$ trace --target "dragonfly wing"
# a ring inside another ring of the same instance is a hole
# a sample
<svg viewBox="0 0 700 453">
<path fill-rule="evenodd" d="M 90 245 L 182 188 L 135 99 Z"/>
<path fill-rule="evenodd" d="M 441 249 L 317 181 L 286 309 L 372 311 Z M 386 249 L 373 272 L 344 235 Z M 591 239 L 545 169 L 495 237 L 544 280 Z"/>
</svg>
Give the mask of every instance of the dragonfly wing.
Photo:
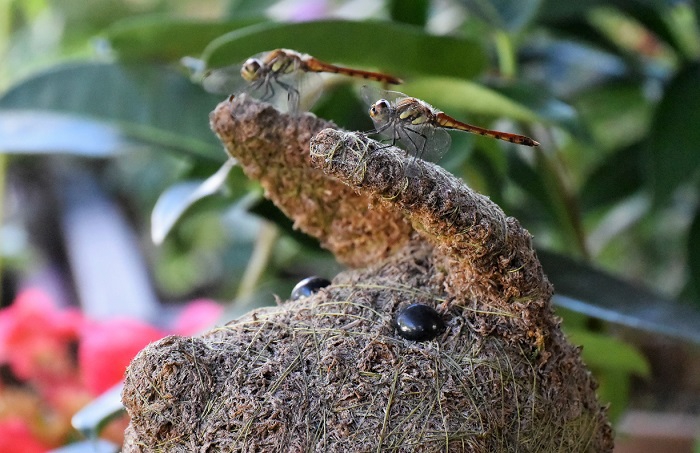
<svg viewBox="0 0 700 453">
<path fill-rule="evenodd" d="M 373 86 L 363 85 L 361 89 L 361 97 L 368 108 L 381 99 L 388 100 L 393 106 L 398 100 L 410 97 L 407 95 L 397 91 L 383 90 Z"/>
<path fill-rule="evenodd" d="M 320 97 L 323 91 L 323 80 L 319 73 L 311 73 L 300 70 L 296 70 L 288 74 L 281 75 L 276 78 L 274 83 L 282 91 L 286 93 L 284 99 L 280 98 L 279 103 L 275 104 L 280 110 L 287 111 L 291 113 L 310 110 Z"/>
<path fill-rule="evenodd" d="M 211 93 L 218 94 L 236 94 L 244 90 L 247 84 L 240 74 L 241 65 L 231 65 L 231 66 L 210 70 L 205 72 L 202 78 L 201 83 L 205 90 Z"/>
<path fill-rule="evenodd" d="M 426 126 L 424 134 L 427 138 L 425 147 L 423 153 L 420 157 L 425 160 L 433 162 L 436 162 L 442 158 L 449 148 L 451 143 L 451 137 L 447 131 L 443 128 Z"/>
</svg>

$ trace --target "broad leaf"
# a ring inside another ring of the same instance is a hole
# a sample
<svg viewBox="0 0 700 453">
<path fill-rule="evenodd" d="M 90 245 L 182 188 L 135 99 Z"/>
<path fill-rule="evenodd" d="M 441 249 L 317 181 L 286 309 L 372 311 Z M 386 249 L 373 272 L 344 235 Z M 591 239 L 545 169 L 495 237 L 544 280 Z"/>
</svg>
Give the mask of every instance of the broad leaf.
<svg viewBox="0 0 700 453">
<path fill-rule="evenodd" d="M 124 66 L 113 64 L 87 63 L 74 63 L 60 66 L 36 75 L 15 86 L 0 97 L 0 111 L 24 109 L 40 110 L 78 115 L 84 118 L 105 122 L 119 127 L 130 136 L 148 142 L 219 161 L 223 160 L 220 144 L 209 128 L 208 115 L 220 99 L 204 92 L 179 73 L 160 66 Z M 42 131 L 35 131 L 38 135 L 50 143 L 53 138 Z"/>
<path fill-rule="evenodd" d="M 652 121 L 649 136 L 649 146 L 651 157 L 651 173 L 656 204 L 663 204 L 678 186 L 688 181 L 700 169 L 700 107 L 700 64 L 693 64 L 682 69 L 670 83 L 659 105 Z"/>
<path fill-rule="evenodd" d="M 534 16 L 542 2 L 541 0 L 460 0 L 460 3 L 466 6 L 469 11 L 491 26 L 511 32 L 517 32 L 527 24 Z"/>
<path fill-rule="evenodd" d="M 204 181 L 183 181 L 172 186 L 160 196 L 153 209 L 151 217 L 151 236 L 154 243 L 160 245 L 172 228 L 186 211 L 194 204 L 200 200 L 216 193 L 223 187 L 230 171 L 237 163 L 235 159 L 230 157 L 218 171 Z"/>
<path fill-rule="evenodd" d="M 649 376 L 650 372 L 650 368 L 648 363 L 642 354 L 633 347 L 609 335 L 600 334 L 580 329 L 566 329 L 567 336 L 573 344 L 583 346 L 582 356 L 587 365 L 596 368 L 600 368 L 608 370 L 615 370 L 643 377 Z"/>
<path fill-rule="evenodd" d="M 696 210 L 695 216 L 691 225 L 688 237 L 688 241 L 687 256 L 690 275 L 690 283 L 693 287 L 696 294 L 700 295 L 700 208 Z"/>
<path fill-rule="evenodd" d="M 580 193 L 581 206 L 585 210 L 589 210 L 610 205 L 642 189 L 644 182 L 644 160 L 643 145 L 639 142 L 608 155 L 594 170 L 587 179 Z"/>
<path fill-rule="evenodd" d="M 210 68 L 236 64 L 257 53 L 278 48 L 289 48 L 308 53 L 319 59 L 353 66 L 377 68 L 401 76 L 416 74 L 427 74 L 471 78 L 483 71 L 486 65 L 486 57 L 483 49 L 475 42 L 454 37 L 429 35 L 420 27 L 384 22 L 359 22 L 334 20 L 312 22 L 279 24 L 268 23 L 251 26 L 226 34 L 215 40 L 204 50 L 202 57 Z"/>
<path fill-rule="evenodd" d="M 101 122 L 72 115 L 30 110 L 0 110 L 0 153 L 21 154 L 65 153 L 94 157 L 107 157 L 117 154 L 133 144 L 124 136 L 119 128 Z"/>
<path fill-rule="evenodd" d="M 466 111 L 472 113 L 496 117 L 506 117 L 517 121 L 536 122 L 541 120 L 538 115 L 527 107 L 514 101 L 499 93 L 483 85 L 462 79 L 438 77 L 422 77 L 413 82 L 407 83 L 399 87 L 399 91 L 405 90 L 413 96 L 424 100 L 445 111 L 449 114 L 450 110 L 459 111 Z"/>
<path fill-rule="evenodd" d="M 150 60 L 175 62 L 186 55 L 198 55 L 210 41 L 219 36 L 237 29 L 257 23 L 259 19 L 220 21 L 208 21 L 165 17 L 161 15 L 153 16 L 137 16 L 115 22 L 102 33 L 101 37 L 109 42 L 110 47 L 122 61 L 141 60 Z"/>
<path fill-rule="evenodd" d="M 554 253 L 538 250 L 538 255 L 549 280 L 553 283 L 555 290 L 554 302 L 558 305 L 602 320 L 673 337 L 700 344 L 700 310 L 693 306 L 670 300 L 650 291 L 630 284 L 591 267 Z"/>
</svg>

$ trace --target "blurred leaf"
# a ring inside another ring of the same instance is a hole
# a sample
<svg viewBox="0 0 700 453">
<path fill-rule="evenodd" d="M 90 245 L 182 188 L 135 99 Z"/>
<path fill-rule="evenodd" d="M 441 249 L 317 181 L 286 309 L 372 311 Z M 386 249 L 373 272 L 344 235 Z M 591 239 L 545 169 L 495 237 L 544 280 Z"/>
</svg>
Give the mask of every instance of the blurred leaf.
<svg viewBox="0 0 700 453">
<path fill-rule="evenodd" d="M 187 210 L 198 201 L 219 191 L 225 183 L 230 171 L 237 163 L 235 159 L 230 157 L 218 171 L 204 181 L 183 181 L 172 186 L 160 196 L 153 209 L 151 217 L 151 236 L 154 243 L 160 245 L 172 228 Z"/>
<path fill-rule="evenodd" d="M 509 178 L 541 203 L 551 218 L 550 227 L 558 242 L 569 254 L 584 255 L 582 233 L 580 229 L 580 220 L 576 217 L 579 213 L 577 203 L 573 196 L 562 184 L 558 176 L 551 157 L 538 147 L 532 151 L 534 155 L 534 165 L 529 164 L 521 154 L 509 153 Z M 531 216 L 532 206 L 527 205 L 514 207 L 528 212 L 519 212 L 520 217 Z"/>
<path fill-rule="evenodd" d="M 472 13 L 491 26 L 497 28 L 506 30 L 512 32 L 517 32 L 527 24 L 533 18 L 539 7 L 542 1 L 540 0 L 460 0 L 461 3 Z"/>
<path fill-rule="evenodd" d="M 219 98 L 205 93 L 186 78 L 176 72 L 160 66 L 124 66 L 113 64 L 75 63 L 59 66 L 34 76 L 13 87 L 0 97 L 0 110 L 25 109 L 40 109 L 55 112 L 75 114 L 90 119 L 103 121 L 119 127 L 129 136 L 209 159 L 221 161 L 224 156 L 218 140 L 209 128 L 208 119 L 209 112 L 215 107 Z M 42 137 L 49 143 L 54 138 L 41 132 Z"/>
<path fill-rule="evenodd" d="M 374 127 L 368 113 L 368 108 L 363 101 L 359 99 L 355 91 L 352 86 L 346 84 L 342 84 L 328 89 L 324 89 L 320 102 L 317 103 L 313 110 L 318 117 L 331 120 L 340 126 L 348 130 L 368 131 L 373 129 Z"/>
<path fill-rule="evenodd" d="M 225 33 L 257 23 L 259 19 L 223 21 L 207 21 L 159 16 L 136 16 L 115 22 L 100 35 L 109 42 L 111 48 L 122 61 L 145 60 L 153 60 L 167 62 L 177 61 L 182 57 L 188 55 L 198 55 L 210 41 Z"/>
<path fill-rule="evenodd" d="M 614 0 L 610 1 L 592 0 L 572 2 L 558 2 L 551 0 L 544 0 L 544 4 L 540 11 L 540 21 L 546 24 L 548 28 L 555 29 L 566 36 L 579 38 L 608 51 L 621 55 L 627 53 L 597 28 L 590 25 L 596 23 L 595 15 L 601 13 L 603 17 L 611 15 L 609 10 L 616 10 L 633 19 L 654 35 L 661 41 L 667 44 L 678 52 L 682 52 L 676 35 L 667 19 L 674 5 L 664 0 Z"/>
<path fill-rule="evenodd" d="M 400 90 L 405 90 L 413 96 L 424 100 L 445 111 L 449 114 L 451 110 L 467 112 L 495 117 L 506 117 L 516 121 L 535 122 L 542 121 L 538 115 L 527 107 L 483 85 L 466 80 L 442 77 L 422 77 L 413 82 L 407 83 L 399 87 Z"/>
<path fill-rule="evenodd" d="M 548 88 L 548 91 L 560 97 L 571 97 L 583 89 L 601 84 L 610 80 L 624 80 L 629 77 L 629 70 L 624 60 L 615 55 L 598 48 L 576 42 L 546 39 L 541 39 L 524 49 L 521 53 L 525 58 L 523 65 L 523 70 L 535 83 Z"/>
<path fill-rule="evenodd" d="M 426 24 L 430 2 L 429 0 L 415 0 L 407 2 L 403 0 L 391 0 L 389 3 L 390 16 L 393 21 L 412 25 L 423 26 Z"/>
<path fill-rule="evenodd" d="M 672 2 L 660 1 L 624 1 L 616 0 L 615 6 L 631 17 L 639 22 L 659 39 L 670 46 L 677 52 L 682 54 L 683 49 L 681 49 L 674 33 L 669 27 L 669 23 L 666 19 L 670 12 L 670 8 L 673 7 Z"/>
<path fill-rule="evenodd" d="M 642 83 L 625 80 L 612 82 L 593 87 L 580 95 L 576 105 L 578 111 L 599 144 L 606 149 L 612 149 L 636 143 L 644 138 L 648 132 L 652 111 L 651 101 L 645 93 Z"/>
<path fill-rule="evenodd" d="M 252 17 L 259 18 L 263 18 L 267 9 L 279 2 L 279 0 L 228 0 L 228 11 L 230 16 L 240 18 L 247 18 Z"/>
<path fill-rule="evenodd" d="M 700 344 L 700 310 L 690 305 L 667 299 L 646 289 L 635 286 L 591 267 L 554 253 L 538 250 L 538 255 L 549 280 L 553 283 L 555 290 L 554 304 L 585 314 L 592 317 L 646 331 L 669 336 Z"/>
<path fill-rule="evenodd" d="M 91 157 L 108 157 L 116 154 L 133 144 L 124 136 L 119 128 L 105 124 L 101 122 L 72 115 L 50 113 L 45 111 L 19 110 L 0 110 L 0 153 L 34 154 L 51 153 L 65 153 L 81 155 Z"/>
<path fill-rule="evenodd" d="M 651 154 L 651 173 L 656 205 L 663 204 L 678 186 L 686 182 L 692 175 L 697 173 L 700 163 L 700 104 L 700 63 L 684 67 L 669 84 L 652 120 L 648 141 Z"/>
<path fill-rule="evenodd" d="M 293 221 L 282 212 L 273 202 L 266 198 L 260 197 L 248 208 L 248 211 L 261 217 L 275 224 L 284 232 L 308 249 L 320 249 L 320 245 L 318 239 L 308 235 L 299 230 L 294 228 Z"/>
<path fill-rule="evenodd" d="M 632 346 L 627 344 L 622 341 L 605 334 L 601 334 L 580 329 L 566 329 L 566 333 L 570 341 L 574 344 L 583 346 L 582 356 L 587 365 L 596 368 L 621 371 L 630 374 L 634 374 L 641 377 L 648 377 L 650 374 L 650 367 L 644 356 Z"/>
<path fill-rule="evenodd" d="M 71 420 L 71 425 L 87 438 L 93 440 L 98 437 L 100 433 L 109 422 L 119 416 L 125 414 L 125 409 L 121 402 L 121 393 L 123 389 L 123 385 L 121 383 L 114 386 L 105 392 L 74 414 Z"/>
<path fill-rule="evenodd" d="M 315 57 L 327 61 L 362 67 L 375 67 L 401 76 L 405 74 L 429 74 L 469 78 L 473 77 L 483 71 L 487 63 L 484 51 L 478 43 L 454 37 L 430 35 L 418 27 L 385 22 L 359 22 L 334 20 L 312 22 L 278 24 L 268 23 L 251 26 L 224 35 L 210 43 L 201 56 L 209 67 L 230 66 L 260 52 L 282 47 L 309 53 Z"/>
<path fill-rule="evenodd" d="M 641 189 L 644 183 L 644 149 L 642 143 L 636 143 L 607 156 L 588 177 L 580 193 L 581 206 L 585 210 L 608 206 L 624 198 Z"/>
<path fill-rule="evenodd" d="M 643 377 L 649 377 L 651 371 L 649 364 L 644 356 L 632 346 L 610 336 L 581 329 L 565 328 L 564 329 L 571 343 L 582 346 L 581 356 L 586 365 L 593 370 L 599 382 L 599 387 L 597 391 L 601 401 L 610 403 L 609 417 L 614 420 L 623 412 L 629 402 L 630 382 L 632 375 Z"/>
<path fill-rule="evenodd" d="M 533 210 L 532 202 L 539 202 L 544 209 L 550 216 L 552 220 L 556 220 L 559 214 L 557 208 L 553 205 L 551 197 L 541 175 L 537 173 L 533 167 L 515 153 L 508 153 L 508 177 L 528 194 L 532 197 L 532 201 L 525 209 L 529 211 Z"/>
<path fill-rule="evenodd" d="M 611 370 L 604 370 L 597 372 L 594 368 L 594 372 L 599 386 L 596 391 L 600 401 L 604 404 L 609 402 L 608 419 L 614 424 L 625 411 L 629 404 L 631 389 L 631 382 L 629 373 L 623 371 Z"/>
<path fill-rule="evenodd" d="M 696 210 L 695 216 L 691 225 L 688 237 L 688 244 L 687 253 L 688 265 L 690 273 L 690 284 L 693 286 L 695 294 L 700 295 L 700 208 Z M 696 306 L 700 304 L 700 300 L 696 300 Z"/>
<path fill-rule="evenodd" d="M 573 134 L 580 137 L 588 138 L 588 131 L 584 129 L 576 110 L 570 105 L 556 98 L 551 92 L 548 86 L 519 81 L 505 84 L 491 84 L 491 89 L 519 104 L 525 106 L 536 114 L 539 121 L 556 124 Z"/>
<path fill-rule="evenodd" d="M 101 439 L 91 439 L 74 442 L 58 448 L 48 451 L 48 453 L 116 453 L 120 451 L 120 447 L 117 445 L 107 440 L 99 438 Z"/>
</svg>

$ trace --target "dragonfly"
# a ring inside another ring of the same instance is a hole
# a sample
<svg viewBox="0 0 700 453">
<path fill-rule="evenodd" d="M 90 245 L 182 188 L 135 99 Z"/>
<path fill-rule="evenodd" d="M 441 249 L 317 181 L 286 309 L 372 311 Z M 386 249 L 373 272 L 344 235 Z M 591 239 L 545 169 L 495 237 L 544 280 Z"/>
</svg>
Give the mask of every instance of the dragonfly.
<svg viewBox="0 0 700 453">
<path fill-rule="evenodd" d="M 391 140 L 394 146 L 398 141 L 403 145 L 408 155 L 427 160 L 437 161 L 441 158 L 450 146 L 451 138 L 447 130 L 454 130 L 463 131 L 531 147 L 539 146 L 538 142 L 526 136 L 483 128 L 459 121 L 421 100 L 396 91 L 387 91 L 383 90 L 378 93 L 365 85 L 363 89 L 363 95 L 370 106 L 369 114 L 375 126 L 375 132 Z"/>
<path fill-rule="evenodd" d="M 321 61 L 309 55 L 288 49 L 278 49 L 264 52 L 247 59 L 241 66 L 234 65 L 209 71 L 204 74 L 202 84 L 207 91 L 215 93 L 228 94 L 239 91 L 246 91 L 258 99 L 271 102 L 290 112 L 298 112 L 303 100 L 309 109 L 322 93 L 312 88 L 322 86 L 319 73 L 330 73 L 371 80 L 387 84 L 402 84 L 401 78 L 387 74 L 339 66 Z M 284 101 L 286 96 L 286 106 Z"/>
</svg>

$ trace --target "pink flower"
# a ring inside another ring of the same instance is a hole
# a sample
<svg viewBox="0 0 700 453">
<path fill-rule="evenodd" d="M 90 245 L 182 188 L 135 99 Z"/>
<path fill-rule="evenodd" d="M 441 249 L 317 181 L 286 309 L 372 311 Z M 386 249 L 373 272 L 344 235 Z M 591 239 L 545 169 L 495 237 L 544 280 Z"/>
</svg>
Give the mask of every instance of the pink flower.
<svg viewBox="0 0 700 453">
<path fill-rule="evenodd" d="M 173 333 L 180 335 L 194 335 L 212 326 L 222 316 L 224 309 L 220 304 L 208 299 L 198 299 L 189 303 L 180 313 L 173 325 L 172 329 Z"/>
<path fill-rule="evenodd" d="M 27 453 L 42 453 L 48 451 L 49 447 L 38 441 L 25 421 L 20 418 L 15 417 L 11 417 L 0 420 L 0 452 Z"/>
<path fill-rule="evenodd" d="M 25 380 L 40 377 L 51 380 L 63 378 L 72 373 L 73 363 L 70 353 L 70 344 L 77 340 L 83 317 L 76 309 L 58 309 L 47 295 L 41 291 L 31 289 L 22 292 L 11 306 L 0 310 L 0 363 L 8 363 L 17 377 Z"/>
<path fill-rule="evenodd" d="M 119 382 L 123 379 L 126 368 L 130 362 L 140 350 L 150 343 L 164 337 L 166 333 L 140 321 L 123 318 L 104 321 L 87 323 L 82 330 L 78 356 L 84 384 L 92 394 L 98 395 Z"/>
</svg>

